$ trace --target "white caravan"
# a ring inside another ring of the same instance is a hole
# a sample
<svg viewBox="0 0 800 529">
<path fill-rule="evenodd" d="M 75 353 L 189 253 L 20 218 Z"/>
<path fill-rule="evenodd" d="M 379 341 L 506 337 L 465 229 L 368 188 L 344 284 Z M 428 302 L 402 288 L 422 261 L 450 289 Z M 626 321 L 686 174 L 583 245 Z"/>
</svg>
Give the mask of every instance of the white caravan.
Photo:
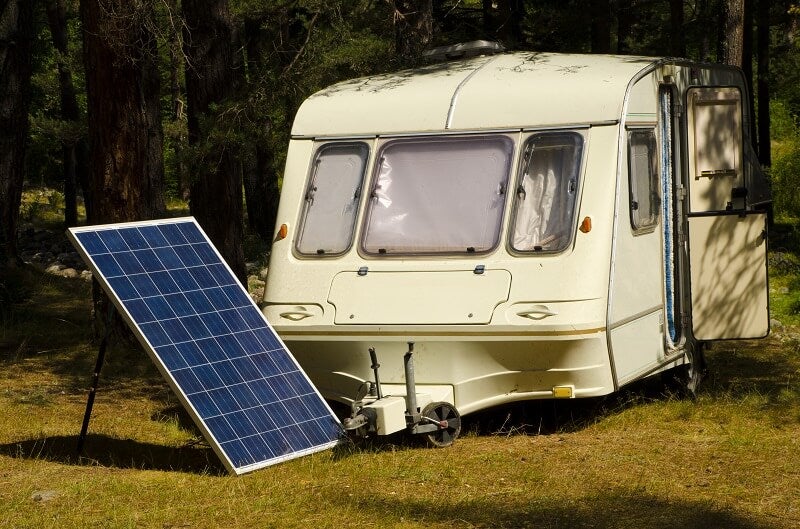
<svg viewBox="0 0 800 529">
<path fill-rule="evenodd" d="M 264 313 L 325 397 L 354 406 L 346 428 L 385 435 L 403 429 L 425 434 L 433 444 L 447 445 L 458 435 L 461 415 L 519 400 L 601 396 L 636 380 L 673 368 L 683 370 L 689 387 L 698 381 L 704 341 L 764 337 L 769 331 L 765 205 L 770 193 L 751 147 L 751 110 L 743 74 L 736 68 L 671 59 L 619 56 L 510 53 L 489 55 L 339 83 L 308 98 L 297 112 L 290 142 L 265 295 Z"/>
</svg>

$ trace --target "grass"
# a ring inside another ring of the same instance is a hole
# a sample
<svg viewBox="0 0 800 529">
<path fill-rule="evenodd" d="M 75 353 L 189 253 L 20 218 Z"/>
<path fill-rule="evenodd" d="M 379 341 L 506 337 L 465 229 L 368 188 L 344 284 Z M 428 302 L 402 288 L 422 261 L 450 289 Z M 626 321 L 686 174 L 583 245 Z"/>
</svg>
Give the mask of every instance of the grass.
<svg viewBox="0 0 800 529">
<path fill-rule="evenodd" d="M 235 478 L 226 474 L 146 355 L 118 339 L 108 351 L 83 458 L 75 451 L 97 349 L 92 340 L 89 285 L 24 268 L 3 279 L 7 292 L 0 329 L 0 511 L 0 528 L 52 527 L 189 528 L 221 527 L 412 528 L 494 527 L 505 528 L 794 528 L 800 524 L 800 331 L 791 309 L 798 272 L 790 264 L 771 278 L 773 315 L 784 325 L 767 340 L 717 343 L 708 354 L 710 375 L 695 402 L 664 394 L 656 383 L 640 383 L 606 399 L 530 403 L 467 418 L 464 436 L 448 449 L 434 450 L 402 438 L 338 448 Z M 790 237 L 785 247 L 786 259 L 796 263 L 797 249 Z M 791 235 L 791 226 L 783 226 L 777 236 Z"/>
</svg>

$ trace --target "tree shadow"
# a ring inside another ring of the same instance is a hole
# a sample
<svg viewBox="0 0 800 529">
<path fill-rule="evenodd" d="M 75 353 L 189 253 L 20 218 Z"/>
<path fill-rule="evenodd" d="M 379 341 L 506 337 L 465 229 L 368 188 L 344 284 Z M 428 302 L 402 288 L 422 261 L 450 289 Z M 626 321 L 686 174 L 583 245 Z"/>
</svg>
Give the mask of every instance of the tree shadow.
<svg viewBox="0 0 800 529">
<path fill-rule="evenodd" d="M 800 358 L 782 343 L 780 337 L 772 336 L 766 339 L 719 342 L 714 343 L 706 354 L 711 375 L 709 383 L 704 386 L 709 394 L 716 396 L 722 392 L 729 393 L 733 391 L 741 394 L 747 391 L 755 390 L 762 394 L 774 394 L 780 391 L 782 385 L 792 375 L 796 376 L 800 371 Z"/>
<path fill-rule="evenodd" d="M 153 362 L 144 350 L 123 340 L 112 340 L 108 348 L 100 374 L 98 388 L 98 399 L 103 395 L 112 395 L 116 398 L 135 398 L 144 397 L 156 400 L 166 400 L 172 392 Z M 71 394 L 85 393 L 90 387 L 98 353 L 99 345 L 88 343 L 84 346 L 68 351 L 59 350 L 51 352 L 36 353 L 36 362 L 26 363 L 26 370 L 50 375 L 58 379 L 58 387 Z"/>
<path fill-rule="evenodd" d="M 178 447 L 170 447 L 148 443 L 144 443 L 130 439 L 120 439 L 101 434 L 88 434 L 85 441 L 83 454 L 79 456 L 77 452 L 78 435 L 66 436 L 55 436 L 22 440 L 0 445 L 0 454 L 14 458 L 44 460 L 70 465 L 87 466 L 100 466 L 131 469 L 173 471 L 211 475 L 227 475 L 226 471 L 211 448 L 196 443 Z"/>
<path fill-rule="evenodd" d="M 746 518 L 728 510 L 715 507 L 708 502 L 669 500 L 640 491 L 623 489 L 610 491 L 576 500 L 550 499 L 530 502 L 508 496 L 483 498 L 465 501 L 449 499 L 444 491 L 439 497 L 429 500 L 405 499 L 376 490 L 359 498 L 359 509 L 374 513 L 376 517 L 384 520 L 395 518 L 408 522 L 413 521 L 429 523 L 455 522 L 468 527 L 527 528 L 589 527 L 597 529 L 628 527 L 646 527 L 650 529 L 702 529 L 715 528 L 738 529 L 764 529 L 775 526 Z M 353 499 L 343 496 L 341 501 L 345 503 Z"/>
</svg>

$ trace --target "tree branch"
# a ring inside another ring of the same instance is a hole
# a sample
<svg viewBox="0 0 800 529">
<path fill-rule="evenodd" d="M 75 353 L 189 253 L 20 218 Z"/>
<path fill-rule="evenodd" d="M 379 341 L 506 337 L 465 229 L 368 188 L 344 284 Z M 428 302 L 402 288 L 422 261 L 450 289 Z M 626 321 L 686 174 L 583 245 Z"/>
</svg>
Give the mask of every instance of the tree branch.
<svg viewBox="0 0 800 529">
<path fill-rule="evenodd" d="M 314 25 L 319 16 L 320 12 L 316 12 L 309 23 L 308 28 L 308 32 L 305 40 L 303 44 L 297 52 L 294 57 L 291 61 L 283 70 L 281 74 L 282 76 L 287 74 L 302 55 L 310 39 Z"/>
</svg>

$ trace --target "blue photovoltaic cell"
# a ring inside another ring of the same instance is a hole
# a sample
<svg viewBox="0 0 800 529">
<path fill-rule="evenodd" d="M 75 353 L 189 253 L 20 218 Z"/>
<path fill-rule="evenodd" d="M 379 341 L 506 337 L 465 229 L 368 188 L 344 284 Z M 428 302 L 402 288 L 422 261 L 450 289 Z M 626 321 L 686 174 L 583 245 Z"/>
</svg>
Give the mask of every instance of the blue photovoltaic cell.
<svg viewBox="0 0 800 529">
<path fill-rule="evenodd" d="M 237 474 L 333 446 L 342 434 L 341 426 L 329 408 L 220 257 L 193 218 L 69 229 L 71 237 L 119 309 L 131 320 L 133 328 L 154 358 L 168 374 L 174 389 L 188 401 L 190 412 L 228 468 Z"/>
</svg>

